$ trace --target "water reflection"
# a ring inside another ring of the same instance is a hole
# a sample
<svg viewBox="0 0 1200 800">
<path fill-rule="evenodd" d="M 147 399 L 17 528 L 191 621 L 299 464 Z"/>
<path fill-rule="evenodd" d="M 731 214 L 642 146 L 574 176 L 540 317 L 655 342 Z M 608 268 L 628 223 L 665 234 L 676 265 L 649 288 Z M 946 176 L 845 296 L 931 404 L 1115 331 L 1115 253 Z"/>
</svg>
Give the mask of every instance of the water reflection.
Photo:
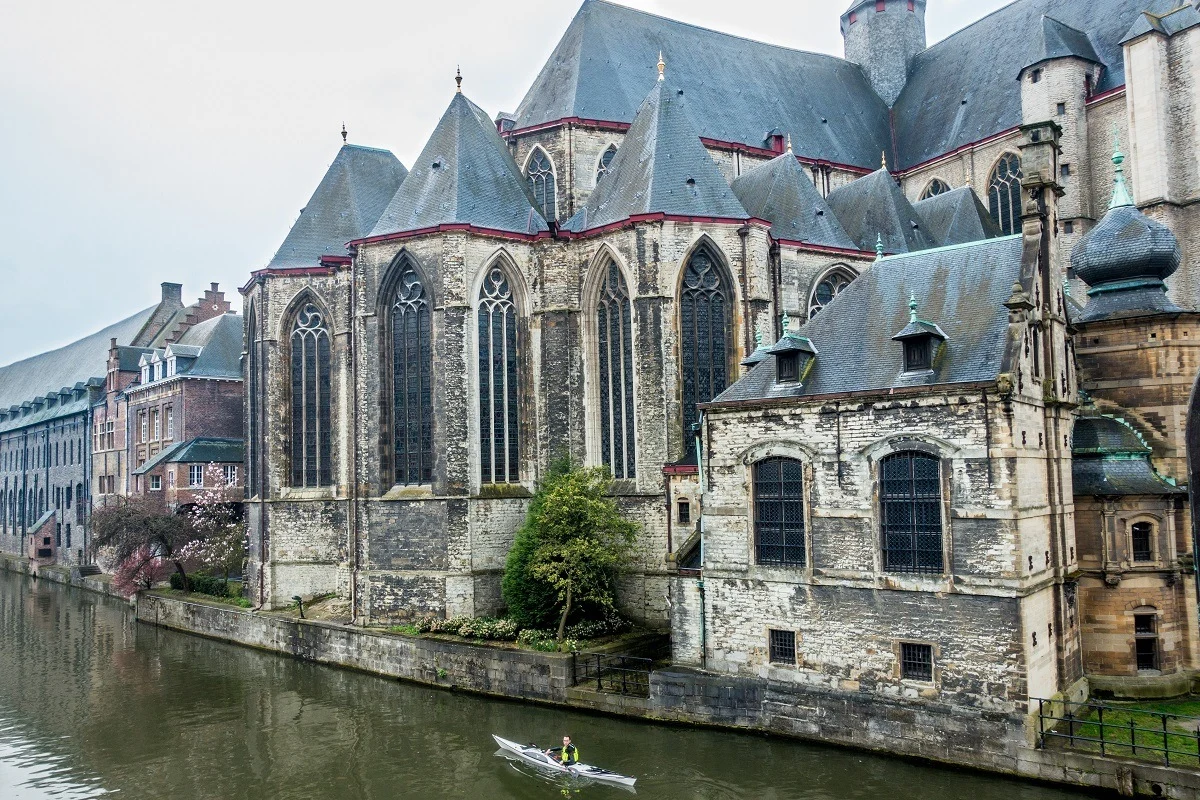
<svg viewBox="0 0 1200 800">
<path fill-rule="evenodd" d="M 902 791 L 911 800 L 970 797 L 974 800 L 1066 800 L 1079 794 L 770 738 L 652 725 L 454 694 L 306 663 L 135 624 L 123 603 L 21 576 L 0 572 L 0 799 L 89 798 L 117 792 L 123 798 L 313 799 L 492 798 L 630 797 L 620 788 L 549 780 L 496 755 L 491 733 L 520 741 L 557 741 L 568 732 L 579 745 L 586 762 L 638 777 L 638 797 L 719 799 L 890 800 Z"/>
</svg>

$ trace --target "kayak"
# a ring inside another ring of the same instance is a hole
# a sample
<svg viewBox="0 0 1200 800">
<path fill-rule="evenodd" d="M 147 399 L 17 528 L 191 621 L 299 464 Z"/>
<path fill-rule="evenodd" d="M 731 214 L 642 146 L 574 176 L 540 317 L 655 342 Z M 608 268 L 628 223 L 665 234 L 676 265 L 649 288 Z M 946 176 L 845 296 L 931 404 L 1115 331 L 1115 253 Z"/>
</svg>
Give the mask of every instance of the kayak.
<svg viewBox="0 0 1200 800">
<path fill-rule="evenodd" d="M 631 787 L 635 784 L 636 778 L 623 775 L 596 767 L 580 763 L 571 766 L 567 766 L 548 755 L 541 749 L 535 746 L 523 746 L 515 742 L 493 735 L 494 739 L 502 750 L 515 756 L 524 762 L 541 769 Z"/>
</svg>

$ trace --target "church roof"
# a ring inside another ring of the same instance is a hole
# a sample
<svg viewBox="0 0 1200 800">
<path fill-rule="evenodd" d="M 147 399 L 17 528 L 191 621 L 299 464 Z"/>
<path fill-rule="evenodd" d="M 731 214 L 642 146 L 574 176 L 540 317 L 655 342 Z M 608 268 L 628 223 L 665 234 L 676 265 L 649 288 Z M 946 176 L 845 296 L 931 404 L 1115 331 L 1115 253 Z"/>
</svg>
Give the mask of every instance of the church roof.
<svg viewBox="0 0 1200 800">
<path fill-rule="evenodd" d="M 735 179 L 732 185 L 733 191 L 750 216 L 771 222 L 773 236 L 778 239 L 849 249 L 857 249 L 804 169 L 790 150 L 784 154 L 749 171 Z"/>
<path fill-rule="evenodd" d="M 369 235 L 374 236 L 429 229 L 448 224 L 467 224 L 491 230 L 523 234 L 534 234 L 549 231 L 549 226 L 537 210 L 526 181 L 488 115 L 461 93 L 456 93 L 408 176 L 398 189 Z"/>
<path fill-rule="evenodd" d="M 922 221 L 887 169 L 881 169 L 830 192 L 827 201 L 841 225 L 860 250 L 868 251 L 875 248 L 881 235 L 885 252 L 902 253 L 926 249 L 935 245 L 923 229 Z"/>
<path fill-rule="evenodd" d="M 776 382 L 776 358 L 765 359 L 713 401 L 714 405 L 764 399 L 814 396 L 886 389 L 916 385 L 938 385 L 995 381 L 1001 369 L 1007 346 L 1008 310 L 1004 305 L 1021 273 L 1023 240 L 1019 235 L 889 257 L 876 262 L 795 333 L 811 342 L 818 354 L 802 384 Z M 910 322 L 910 297 L 919 296 L 922 315 L 934 321 L 946 337 L 931 370 L 916 377 L 904 372 L 903 346 L 891 337 Z"/>
<path fill-rule="evenodd" d="M 390 151 L 344 144 L 268 266 L 277 269 L 318 266 L 321 257 L 327 255 L 345 255 L 345 244 L 364 235 L 370 231 L 408 172 Z"/>
<path fill-rule="evenodd" d="M 1042 19 L 1040 38 L 1035 36 L 1035 47 L 1029 56 L 1030 60 L 1023 65 L 1022 69 L 1057 58 L 1074 57 L 1098 64 L 1103 64 L 1094 47 L 1087 33 L 1059 21 L 1051 16 L 1045 15 Z"/>
<path fill-rule="evenodd" d="M 653 79 L 660 50 L 669 66 L 672 84 L 687 89 L 693 124 L 703 138 L 767 148 L 770 134 L 791 134 L 797 152 L 806 157 L 862 167 L 877 164 L 880 151 L 893 152 L 887 109 L 859 67 L 842 59 L 757 42 L 664 18 L 601 0 L 586 0 L 513 115 L 518 129 L 574 118 L 631 123 L 648 86 Z"/>
<path fill-rule="evenodd" d="M 1200 8 L 1183 0 L 1178 0 L 1175 4 L 1177 7 L 1157 15 L 1148 11 L 1141 12 L 1131 27 L 1122 38 L 1122 44 L 1150 32 L 1158 32 L 1170 37 L 1189 28 L 1200 25 Z"/>
<path fill-rule="evenodd" d="M 642 103 L 626 136 L 609 167 L 609 172 L 588 198 L 587 202 L 565 226 L 569 230 L 581 232 L 624 220 L 636 214 L 662 213 L 673 215 L 746 219 L 748 215 L 700 139 L 688 113 L 688 95 L 665 80 L 657 80 Z"/>
<path fill-rule="evenodd" d="M 960 244 L 1000 236 L 1002 232 L 971 187 L 963 187 L 913 203 L 913 208 L 924 224 L 923 229 L 932 240 L 942 246 Z"/>
</svg>

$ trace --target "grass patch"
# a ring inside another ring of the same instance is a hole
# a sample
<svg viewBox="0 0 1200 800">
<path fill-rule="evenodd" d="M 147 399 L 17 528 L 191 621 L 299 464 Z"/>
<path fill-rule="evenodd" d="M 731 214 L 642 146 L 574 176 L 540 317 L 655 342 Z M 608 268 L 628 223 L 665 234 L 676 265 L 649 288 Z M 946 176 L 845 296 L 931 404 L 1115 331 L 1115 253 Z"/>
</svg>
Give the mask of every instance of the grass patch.
<svg viewBox="0 0 1200 800">
<path fill-rule="evenodd" d="M 1183 700 L 1129 703 L 1105 703 L 1102 707 L 1088 706 L 1080 710 L 1073 720 L 1059 720 L 1053 729 L 1060 734 L 1073 734 L 1074 740 L 1048 736 L 1046 741 L 1070 747 L 1074 750 L 1164 764 L 1168 757 L 1171 766 L 1200 768 L 1200 737 L 1197 733 L 1197 726 L 1200 722 L 1200 698 L 1188 698 Z"/>
</svg>

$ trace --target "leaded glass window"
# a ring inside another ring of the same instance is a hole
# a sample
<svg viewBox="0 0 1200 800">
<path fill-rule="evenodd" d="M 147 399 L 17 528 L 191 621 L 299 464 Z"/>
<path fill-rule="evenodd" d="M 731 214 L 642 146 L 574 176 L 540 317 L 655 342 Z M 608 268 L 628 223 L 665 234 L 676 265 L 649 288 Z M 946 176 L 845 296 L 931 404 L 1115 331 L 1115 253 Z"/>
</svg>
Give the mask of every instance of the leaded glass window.
<svg viewBox="0 0 1200 800">
<path fill-rule="evenodd" d="M 508 279 L 499 267 L 492 267 L 487 273 L 479 294 L 478 323 L 479 419 L 481 476 L 483 484 L 519 482 L 518 447 L 519 392 L 516 308 Z"/>
<path fill-rule="evenodd" d="M 940 462 L 936 457 L 917 452 L 901 452 L 884 458 L 881 467 L 884 570 L 892 572 L 939 573 L 943 571 Z"/>
<path fill-rule="evenodd" d="M 292 485 L 296 487 L 322 487 L 332 485 L 331 452 L 331 406 L 330 391 L 331 379 L 330 336 L 323 313 L 314 303 L 305 303 L 296 316 L 290 337 L 291 356 L 291 447 Z"/>
<path fill-rule="evenodd" d="M 697 404 L 708 402 L 727 387 L 729 358 L 732 339 L 732 300 L 728 282 L 714 255 L 705 247 L 701 247 L 690 258 L 684 271 L 680 302 L 682 391 L 682 422 L 686 453 L 691 454 L 691 427 L 698 421 Z"/>
<path fill-rule="evenodd" d="M 397 484 L 408 485 L 430 483 L 432 479 L 431 316 L 429 297 L 419 275 L 410 264 L 405 263 L 397 282 L 391 308 L 392 397 L 394 460 L 394 479 Z"/>
<path fill-rule="evenodd" d="M 922 200 L 949 192 L 951 188 L 948 184 L 940 179 L 934 178 L 925 188 L 920 198 Z"/>
<path fill-rule="evenodd" d="M 617 263 L 610 261 L 597 303 L 597 331 L 600 408 L 601 458 L 604 465 L 608 466 L 614 479 L 630 479 L 636 476 L 634 434 L 632 311 L 629 293 Z"/>
<path fill-rule="evenodd" d="M 803 495 L 803 466 L 800 461 L 784 458 L 772 458 L 756 463 L 753 468 L 754 490 L 754 518 L 757 560 L 758 564 L 797 567 L 806 566 L 804 506 Z"/>
<path fill-rule="evenodd" d="M 819 280 L 812 293 L 809 306 L 809 315 L 810 319 L 818 313 L 839 294 L 849 286 L 856 276 L 848 270 L 843 268 L 837 268 L 827 273 Z"/>
<path fill-rule="evenodd" d="M 596 179 L 597 184 L 609 171 L 611 163 L 617 152 L 617 145 L 610 145 L 601 156 L 597 170 Z"/>
<path fill-rule="evenodd" d="M 996 221 L 1004 235 L 1010 235 L 1020 231 L 1021 201 L 1021 188 L 1022 170 L 1019 156 L 1012 153 L 1006 153 L 1000 159 L 993 170 L 989 182 L 988 197 L 991 216 Z"/>
<path fill-rule="evenodd" d="M 556 219 L 556 190 L 555 177 L 549 156 L 540 148 L 535 148 L 530 157 L 526 171 L 526 177 L 537 207 L 545 219 L 551 221 Z"/>
</svg>

